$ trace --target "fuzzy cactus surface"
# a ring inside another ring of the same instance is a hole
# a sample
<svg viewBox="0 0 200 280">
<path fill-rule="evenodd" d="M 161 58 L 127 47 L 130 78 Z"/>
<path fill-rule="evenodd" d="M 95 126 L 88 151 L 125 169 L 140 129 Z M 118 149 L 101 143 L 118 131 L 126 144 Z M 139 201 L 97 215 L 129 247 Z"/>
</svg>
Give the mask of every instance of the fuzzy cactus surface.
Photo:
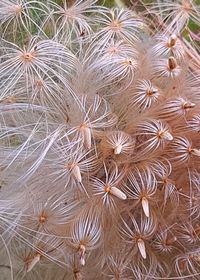
<svg viewBox="0 0 200 280">
<path fill-rule="evenodd" d="M 58 1 L 52 0 L 0 0 L 0 280 L 107 280 L 200 279 L 200 52 L 200 3 L 190 0 L 175 0 L 133 1 L 127 7 L 116 1 L 117 6 L 105 7 L 95 0 Z"/>
</svg>

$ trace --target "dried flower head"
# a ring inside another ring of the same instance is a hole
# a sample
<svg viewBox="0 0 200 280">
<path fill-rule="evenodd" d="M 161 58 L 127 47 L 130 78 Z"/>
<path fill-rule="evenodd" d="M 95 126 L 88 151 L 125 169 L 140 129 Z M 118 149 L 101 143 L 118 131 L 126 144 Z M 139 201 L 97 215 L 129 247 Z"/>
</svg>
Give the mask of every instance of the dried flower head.
<svg viewBox="0 0 200 280">
<path fill-rule="evenodd" d="M 0 249 L 0 262 L 1 278 L 16 280 L 26 279 L 63 280 L 112 280 L 199 279 L 200 257 L 200 137 L 200 64 L 199 45 L 200 9 L 196 1 L 188 0 L 147 1 L 131 1 L 130 7 L 120 7 L 122 1 L 102 1 L 117 4 L 109 9 L 95 0 L 1 0 L 0 7 Z"/>
</svg>

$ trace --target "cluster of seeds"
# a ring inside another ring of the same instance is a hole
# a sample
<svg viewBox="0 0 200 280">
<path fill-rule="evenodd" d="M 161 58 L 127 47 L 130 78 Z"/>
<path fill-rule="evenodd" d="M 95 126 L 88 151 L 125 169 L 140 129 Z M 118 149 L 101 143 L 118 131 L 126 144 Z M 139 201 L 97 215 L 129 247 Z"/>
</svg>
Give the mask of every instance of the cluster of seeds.
<svg viewBox="0 0 200 280">
<path fill-rule="evenodd" d="M 180 0 L 154 1 L 149 5 L 136 6 L 136 10 L 116 7 L 111 9 L 98 5 L 96 0 L 57 1 L 53 0 L 1 0 L 0 7 L 0 180 L 0 274 L 4 279 L 19 280 L 23 279 L 64 280 L 141 280 L 164 279 L 200 279 L 200 97 L 200 72 L 199 37 L 188 29 L 190 21 L 200 27 L 200 6 L 193 0 Z"/>
</svg>

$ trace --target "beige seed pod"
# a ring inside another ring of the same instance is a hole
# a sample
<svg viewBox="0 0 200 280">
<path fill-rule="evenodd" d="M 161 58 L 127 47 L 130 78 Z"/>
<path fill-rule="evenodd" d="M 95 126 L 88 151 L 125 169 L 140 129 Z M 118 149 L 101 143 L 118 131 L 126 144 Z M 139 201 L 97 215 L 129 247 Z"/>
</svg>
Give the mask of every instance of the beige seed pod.
<svg viewBox="0 0 200 280">
<path fill-rule="evenodd" d="M 91 130 L 86 124 L 82 124 L 84 125 L 81 125 L 81 130 L 83 137 L 83 143 L 86 148 L 89 149 L 91 148 L 91 141 L 92 143 L 91 139 L 92 135 L 91 137 Z"/>
<path fill-rule="evenodd" d="M 40 260 L 41 259 L 41 255 L 39 253 L 35 253 L 37 254 L 33 257 L 31 261 L 27 263 L 27 267 L 26 271 L 29 272 L 31 271 Z"/>
<path fill-rule="evenodd" d="M 110 189 L 110 193 L 120 199 L 125 200 L 127 199 L 127 197 L 122 191 L 115 187 L 113 187 Z"/>
<path fill-rule="evenodd" d="M 145 197 L 143 197 L 142 200 L 142 206 L 144 213 L 146 216 L 147 217 L 149 218 L 149 202 L 147 198 Z"/>
<path fill-rule="evenodd" d="M 169 38 L 167 45 L 168 48 L 171 48 L 175 46 L 176 45 L 177 37 L 175 34 L 172 34 Z"/>
<path fill-rule="evenodd" d="M 177 63 L 175 58 L 171 56 L 171 57 L 168 58 L 168 66 L 170 70 L 174 70 L 177 66 Z"/>
<path fill-rule="evenodd" d="M 198 149 L 194 148 L 190 150 L 190 153 L 193 155 L 200 157 L 200 149 Z"/>
<path fill-rule="evenodd" d="M 75 179 L 80 183 L 82 182 L 82 178 L 79 166 L 76 164 L 72 167 L 72 173 Z"/>
<path fill-rule="evenodd" d="M 145 244 L 143 240 L 144 239 L 139 238 L 137 241 L 138 248 L 143 259 L 146 259 L 146 251 Z"/>
</svg>

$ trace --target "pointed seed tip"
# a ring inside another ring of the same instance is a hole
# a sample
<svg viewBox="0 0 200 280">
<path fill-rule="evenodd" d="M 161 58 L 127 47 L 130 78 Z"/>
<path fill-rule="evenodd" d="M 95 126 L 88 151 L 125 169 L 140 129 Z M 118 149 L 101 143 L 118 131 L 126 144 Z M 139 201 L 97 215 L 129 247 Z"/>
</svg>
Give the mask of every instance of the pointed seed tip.
<svg viewBox="0 0 200 280">
<path fill-rule="evenodd" d="M 149 218 L 149 203 L 147 198 L 145 197 L 143 197 L 142 200 L 142 206 L 144 213 L 146 216 L 147 217 Z"/>
<path fill-rule="evenodd" d="M 140 238 L 140 240 L 139 238 L 137 242 L 138 248 L 143 259 L 146 259 L 146 250 L 144 241 Z"/>
<path fill-rule="evenodd" d="M 119 199 L 126 200 L 127 198 L 126 194 L 122 192 L 122 191 L 115 187 L 113 187 L 110 189 L 110 193 L 119 198 Z"/>
</svg>

